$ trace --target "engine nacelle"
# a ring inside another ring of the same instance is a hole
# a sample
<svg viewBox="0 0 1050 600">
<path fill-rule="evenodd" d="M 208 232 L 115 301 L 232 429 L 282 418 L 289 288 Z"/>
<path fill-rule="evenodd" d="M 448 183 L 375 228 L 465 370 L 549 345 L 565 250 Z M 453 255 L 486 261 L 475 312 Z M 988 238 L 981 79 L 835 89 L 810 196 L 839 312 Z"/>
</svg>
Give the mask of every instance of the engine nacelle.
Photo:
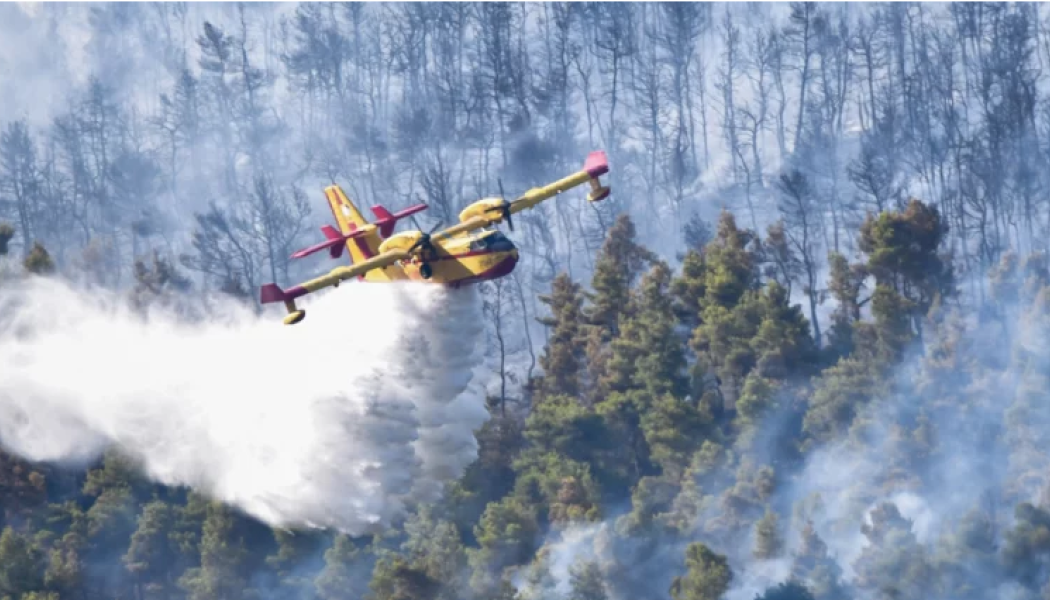
<svg viewBox="0 0 1050 600">
<path fill-rule="evenodd" d="M 379 247 L 379 252 L 384 253 L 393 250 L 407 250 L 417 242 L 423 235 L 421 231 L 404 231 L 392 235 L 381 243 Z"/>
<path fill-rule="evenodd" d="M 503 205 L 504 200 L 499 197 L 489 197 L 475 202 L 464 209 L 459 215 L 460 223 L 465 222 L 475 217 L 482 217 L 494 222 L 499 222 L 501 219 L 501 213 L 497 210 L 493 210 Z"/>
</svg>

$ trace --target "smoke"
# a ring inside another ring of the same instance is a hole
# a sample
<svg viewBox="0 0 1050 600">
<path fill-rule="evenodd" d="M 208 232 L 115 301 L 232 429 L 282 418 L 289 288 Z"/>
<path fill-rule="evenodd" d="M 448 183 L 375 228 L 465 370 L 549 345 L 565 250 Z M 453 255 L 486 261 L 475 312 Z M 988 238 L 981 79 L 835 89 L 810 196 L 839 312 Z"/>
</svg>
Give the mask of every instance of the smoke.
<svg viewBox="0 0 1050 600">
<path fill-rule="evenodd" d="M 742 481 L 725 471 L 726 481 L 703 489 L 705 497 L 697 514 L 698 528 L 677 536 L 657 527 L 637 533 L 621 533 L 619 514 L 599 524 L 586 524 L 553 533 L 543 540 L 551 574 L 561 590 L 570 585 L 567 568 L 580 560 L 597 560 L 606 574 L 611 599 L 665 594 L 674 577 L 687 572 L 681 557 L 690 542 L 701 542 L 727 557 L 734 576 L 725 600 L 748 600 L 793 577 L 812 587 L 828 583 L 810 577 L 829 577 L 829 571 L 807 567 L 814 555 L 805 555 L 801 531 L 810 521 L 850 598 L 878 597 L 870 574 L 895 583 L 902 598 L 960 598 L 950 584 L 963 578 L 998 597 L 1026 597 L 1008 562 L 1021 560 L 1005 551 L 1018 502 L 1043 503 L 1048 485 L 1046 453 L 1050 415 L 1046 398 L 1048 330 L 1045 306 L 1038 300 L 1029 305 L 1004 306 L 1005 322 L 982 322 L 952 314 L 925 331 L 925 350 L 916 346 L 887 377 L 891 385 L 860 406 L 850 429 L 806 453 L 802 465 L 778 472 L 778 484 L 765 506 L 777 513 L 784 550 L 773 558 L 756 559 L 753 522 L 743 535 L 727 538 L 723 529 L 704 527 L 717 513 L 725 492 Z M 785 432 L 798 435 L 782 414 L 771 413 L 758 428 L 755 442 L 742 451 L 759 464 L 776 464 L 771 451 Z M 915 545 L 910 554 L 898 554 L 892 543 L 864 533 L 863 526 L 874 526 L 873 511 L 890 503 L 903 519 L 886 527 L 904 527 Z M 898 570 L 897 561 L 922 561 L 944 587 L 932 595 L 923 590 L 931 581 Z M 983 547 L 966 528 L 969 518 L 988 519 L 996 550 Z M 652 520 L 660 524 L 666 515 L 658 514 Z"/>
<path fill-rule="evenodd" d="M 455 291 L 420 285 L 351 285 L 337 293 L 320 295 L 308 304 L 308 318 L 295 327 L 285 327 L 276 313 L 257 316 L 248 309 L 218 302 L 204 321 L 190 324 L 169 309 L 158 309 L 143 317 L 112 293 L 74 289 L 63 282 L 37 279 L 5 284 L 0 294 L 0 444 L 30 460 L 82 464 L 112 445 L 140 461 L 145 472 L 159 484 L 187 486 L 240 508 L 274 527 L 331 527 L 355 535 L 382 528 L 402 512 L 407 500 L 432 501 L 444 482 L 459 475 L 476 457 L 475 431 L 487 417 L 482 395 L 473 383 L 474 347 L 480 332 L 477 292 L 471 288 Z"/>
</svg>

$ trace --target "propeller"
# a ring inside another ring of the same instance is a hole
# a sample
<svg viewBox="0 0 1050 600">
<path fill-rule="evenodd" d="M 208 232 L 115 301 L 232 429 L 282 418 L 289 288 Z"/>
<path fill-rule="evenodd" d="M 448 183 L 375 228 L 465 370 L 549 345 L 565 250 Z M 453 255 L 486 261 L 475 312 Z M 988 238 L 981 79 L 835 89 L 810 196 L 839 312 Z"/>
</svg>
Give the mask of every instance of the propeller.
<svg viewBox="0 0 1050 600">
<path fill-rule="evenodd" d="M 439 221 L 428 231 L 423 231 L 423 229 L 413 215 L 412 219 L 413 223 L 422 234 L 418 241 L 411 246 L 409 251 L 412 251 L 422 245 L 426 245 L 432 248 L 430 241 L 430 236 L 443 224 Z"/>
<path fill-rule="evenodd" d="M 510 209 L 511 205 L 505 198 L 501 179 L 498 178 L 498 182 L 502 203 L 498 206 L 490 207 L 488 211 L 500 211 L 502 217 L 507 223 L 509 229 L 513 232 L 514 228 Z"/>
<path fill-rule="evenodd" d="M 418 248 L 425 247 L 425 250 L 432 250 L 433 246 L 431 240 L 431 235 L 442 224 L 439 222 L 427 232 L 422 232 L 420 237 L 407 251 L 412 252 Z"/>
<path fill-rule="evenodd" d="M 413 245 L 409 247 L 407 251 L 411 253 L 418 249 L 421 249 L 420 267 L 421 273 L 427 273 L 430 271 L 428 262 L 426 257 L 433 252 L 433 245 L 431 239 L 431 234 L 435 232 L 440 226 L 442 222 L 438 221 L 429 231 L 425 232 L 419 227 L 417 222 L 416 227 L 420 230 L 421 234 L 419 238 Z M 430 274 L 424 274 L 424 278 L 429 278 Z"/>
</svg>

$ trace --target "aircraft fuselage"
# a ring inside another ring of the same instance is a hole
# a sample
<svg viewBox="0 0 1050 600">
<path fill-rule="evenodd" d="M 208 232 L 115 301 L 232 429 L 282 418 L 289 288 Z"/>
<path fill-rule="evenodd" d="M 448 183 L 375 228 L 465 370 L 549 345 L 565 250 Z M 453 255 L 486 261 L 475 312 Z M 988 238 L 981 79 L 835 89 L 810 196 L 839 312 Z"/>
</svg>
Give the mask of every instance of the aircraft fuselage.
<svg viewBox="0 0 1050 600">
<path fill-rule="evenodd" d="M 415 256 L 400 264 L 406 279 L 444 284 L 454 287 L 496 279 L 511 274 L 519 261 L 519 252 L 513 242 L 499 231 L 490 230 L 444 242 L 444 246 L 435 246 L 434 251 L 427 256 Z M 422 268 L 425 263 L 431 269 L 430 277 L 425 277 Z"/>
</svg>

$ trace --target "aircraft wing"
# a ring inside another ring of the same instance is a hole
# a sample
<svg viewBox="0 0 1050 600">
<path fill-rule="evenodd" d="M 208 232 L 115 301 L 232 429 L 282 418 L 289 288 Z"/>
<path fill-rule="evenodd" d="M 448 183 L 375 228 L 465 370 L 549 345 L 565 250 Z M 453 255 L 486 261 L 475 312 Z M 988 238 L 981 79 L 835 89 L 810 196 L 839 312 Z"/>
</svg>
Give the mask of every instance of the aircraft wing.
<svg viewBox="0 0 1050 600">
<path fill-rule="evenodd" d="M 577 186 L 590 182 L 592 190 L 588 197 L 591 202 L 600 201 L 609 195 L 610 191 L 609 187 L 601 185 L 599 177 L 607 173 L 609 169 L 605 151 L 594 151 L 589 154 L 582 169 L 576 173 L 542 187 L 532 188 L 510 203 L 510 213 L 516 213 L 534 206 L 541 202 Z"/>
<path fill-rule="evenodd" d="M 326 275 L 311 280 L 299 285 L 309 293 L 329 286 L 337 285 L 344 280 L 363 275 L 372 270 L 386 267 L 411 256 L 408 252 L 401 250 L 391 250 L 354 265 L 335 268 Z"/>
<path fill-rule="evenodd" d="M 498 216 L 494 218 L 488 218 L 481 216 L 476 216 L 467 220 L 435 233 L 431 235 L 431 240 L 435 242 L 453 237 L 459 234 L 487 227 L 493 223 L 500 220 Z"/>
<path fill-rule="evenodd" d="M 345 280 L 360 276 L 372 270 L 387 267 L 410 256 L 409 252 L 399 249 L 389 251 L 354 265 L 335 268 L 325 275 L 308 281 L 287 290 L 283 290 L 273 282 L 262 286 L 260 300 L 262 304 L 284 302 L 290 316 L 285 319 L 286 324 L 298 323 L 304 316 L 306 311 L 298 310 L 295 306 L 295 299 L 326 287 L 335 286 Z"/>
<path fill-rule="evenodd" d="M 591 202 L 599 201 L 609 196 L 610 188 L 601 184 L 599 177 L 609 172 L 606 154 L 603 150 L 589 153 L 582 170 L 544 186 L 532 188 L 513 201 L 487 199 L 478 202 L 461 212 L 461 222 L 432 235 L 431 239 L 435 241 L 493 225 L 509 219 L 510 215 L 533 207 L 543 201 L 585 183 L 590 183 L 591 191 L 586 198 Z"/>
</svg>

